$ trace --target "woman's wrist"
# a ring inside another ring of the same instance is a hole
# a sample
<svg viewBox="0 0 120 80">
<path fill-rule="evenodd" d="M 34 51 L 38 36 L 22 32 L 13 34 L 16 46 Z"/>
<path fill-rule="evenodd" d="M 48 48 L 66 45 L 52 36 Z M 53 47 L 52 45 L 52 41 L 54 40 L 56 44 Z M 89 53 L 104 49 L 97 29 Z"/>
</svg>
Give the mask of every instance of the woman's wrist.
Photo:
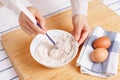
<svg viewBox="0 0 120 80">
<path fill-rule="evenodd" d="M 77 17 L 87 19 L 87 16 L 83 14 L 76 14 L 72 16 L 72 19 Z"/>
</svg>

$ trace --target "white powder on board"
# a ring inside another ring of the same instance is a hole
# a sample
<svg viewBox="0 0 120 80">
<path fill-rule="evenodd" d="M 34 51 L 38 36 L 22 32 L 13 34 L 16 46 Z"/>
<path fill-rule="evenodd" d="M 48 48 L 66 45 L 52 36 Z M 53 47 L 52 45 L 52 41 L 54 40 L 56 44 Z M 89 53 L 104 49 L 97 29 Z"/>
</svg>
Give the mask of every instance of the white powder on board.
<svg viewBox="0 0 120 80">
<path fill-rule="evenodd" d="M 73 58 L 76 53 L 75 52 L 75 39 L 74 41 L 73 37 L 69 36 L 62 35 L 64 36 L 58 37 L 54 36 L 52 39 L 55 41 L 58 48 L 54 48 L 56 47 L 48 40 L 50 39 L 47 39 L 47 38 L 40 43 L 39 44 L 36 49 L 35 52 L 35 53 L 40 61 L 43 63 L 49 64 L 52 65 L 57 65 L 65 63 L 71 59 L 72 58 Z"/>
</svg>

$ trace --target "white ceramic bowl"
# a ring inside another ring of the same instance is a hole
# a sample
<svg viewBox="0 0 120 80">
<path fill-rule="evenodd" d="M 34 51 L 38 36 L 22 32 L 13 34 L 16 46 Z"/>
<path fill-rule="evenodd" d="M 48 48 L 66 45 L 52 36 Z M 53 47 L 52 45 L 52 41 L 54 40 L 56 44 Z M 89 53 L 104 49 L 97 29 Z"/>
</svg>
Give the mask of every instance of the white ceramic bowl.
<svg viewBox="0 0 120 80">
<path fill-rule="evenodd" d="M 57 68 L 65 65 L 69 63 L 73 60 L 76 55 L 78 51 L 78 44 L 75 40 L 74 43 L 75 41 L 74 46 L 75 46 L 74 49 L 74 53 L 71 59 L 70 58 L 67 62 L 57 65 L 53 65 L 45 63 L 42 61 L 41 61 L 40 57 L 38 57 L 35 53 L 35 51 L 37 47 L 43 40 L 48 39 L 46 36 L 47 35 L 40 34 L 36 36 L 32 41 L 30 47 L 30 51 L 33 58 L 39 63 L 49 68 Z M 69 33 L 65 31 L 61 30 L 48 30 L 47 32 L 51 38 L 54 36 L 60 37 L 58 36 L 63 36 L 63 34 L 69 36 L 73 38 L 73 36 Z M 43 52 L 43 54 L 44 54 L 44 53 Z"/>
</svg>

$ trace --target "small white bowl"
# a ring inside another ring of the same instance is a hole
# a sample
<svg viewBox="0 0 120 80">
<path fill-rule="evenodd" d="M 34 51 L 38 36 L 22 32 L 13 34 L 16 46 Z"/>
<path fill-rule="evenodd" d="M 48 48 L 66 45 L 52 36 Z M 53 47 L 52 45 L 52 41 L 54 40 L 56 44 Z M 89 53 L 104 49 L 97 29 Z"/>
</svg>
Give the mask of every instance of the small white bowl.
<svg viewBox="0 0 120 80">
<path fill-rule="evenodd" d="M 30 52 L 33 58 L 39 63 L 49 68 L 56 68 L 61 67 L 71 62 L 77 54 L 78 50 L 78 45 L 77 41 L 74 40 L 74 47 L 75 45 L 74 49 L 74 53 L 72 57 L 73 58 L 71 58 L 66 62 L 58 65 L 48 64 L 43 62 L 45 61 L 41 61 L 40 57 L 38 57 L 35 53 L 35 51 L 39 44 L 46 39 L 49 39 L 45 36 L 47 35 L 39 34 L 32 40 L 30 47 Z M 73 36 L 69 33 L 65 31 L 61 30 L 48 30 L 47 32 L 50 37 L 53 38 L 53 36 L 58 36 L 56 37 L 63 36 L 63 34 L 69 36 L 73 38 Z M 44 53 L 43 52 L 43 54 L 44 54 Z"/>
</svg>

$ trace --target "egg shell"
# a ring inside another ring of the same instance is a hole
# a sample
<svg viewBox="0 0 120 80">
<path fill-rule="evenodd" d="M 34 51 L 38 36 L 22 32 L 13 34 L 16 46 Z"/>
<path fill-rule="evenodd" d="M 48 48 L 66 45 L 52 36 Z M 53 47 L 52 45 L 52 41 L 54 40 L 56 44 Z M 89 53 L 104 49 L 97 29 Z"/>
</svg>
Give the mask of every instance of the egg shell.
<svg viewBox="0 0 120 80">
<path fill-rule="evenodd" d="M 104 48 L 98 48 L 94 50 L 90 55 L 91 60 L 94 62 L 98 63 L 103 62 L 107 59 L 108 55 L 108 51 Z"/>
<path fill-rule="evenodd" d="M 104 48 L 108 49 L 110 47 L 111 43 L 111 41 L 109 37 L 105 36 L 104 36 L 102 37 L 101 37 L 95 40 L 93 44 L 93 47 L 96 48 Z"/>
</svg>

